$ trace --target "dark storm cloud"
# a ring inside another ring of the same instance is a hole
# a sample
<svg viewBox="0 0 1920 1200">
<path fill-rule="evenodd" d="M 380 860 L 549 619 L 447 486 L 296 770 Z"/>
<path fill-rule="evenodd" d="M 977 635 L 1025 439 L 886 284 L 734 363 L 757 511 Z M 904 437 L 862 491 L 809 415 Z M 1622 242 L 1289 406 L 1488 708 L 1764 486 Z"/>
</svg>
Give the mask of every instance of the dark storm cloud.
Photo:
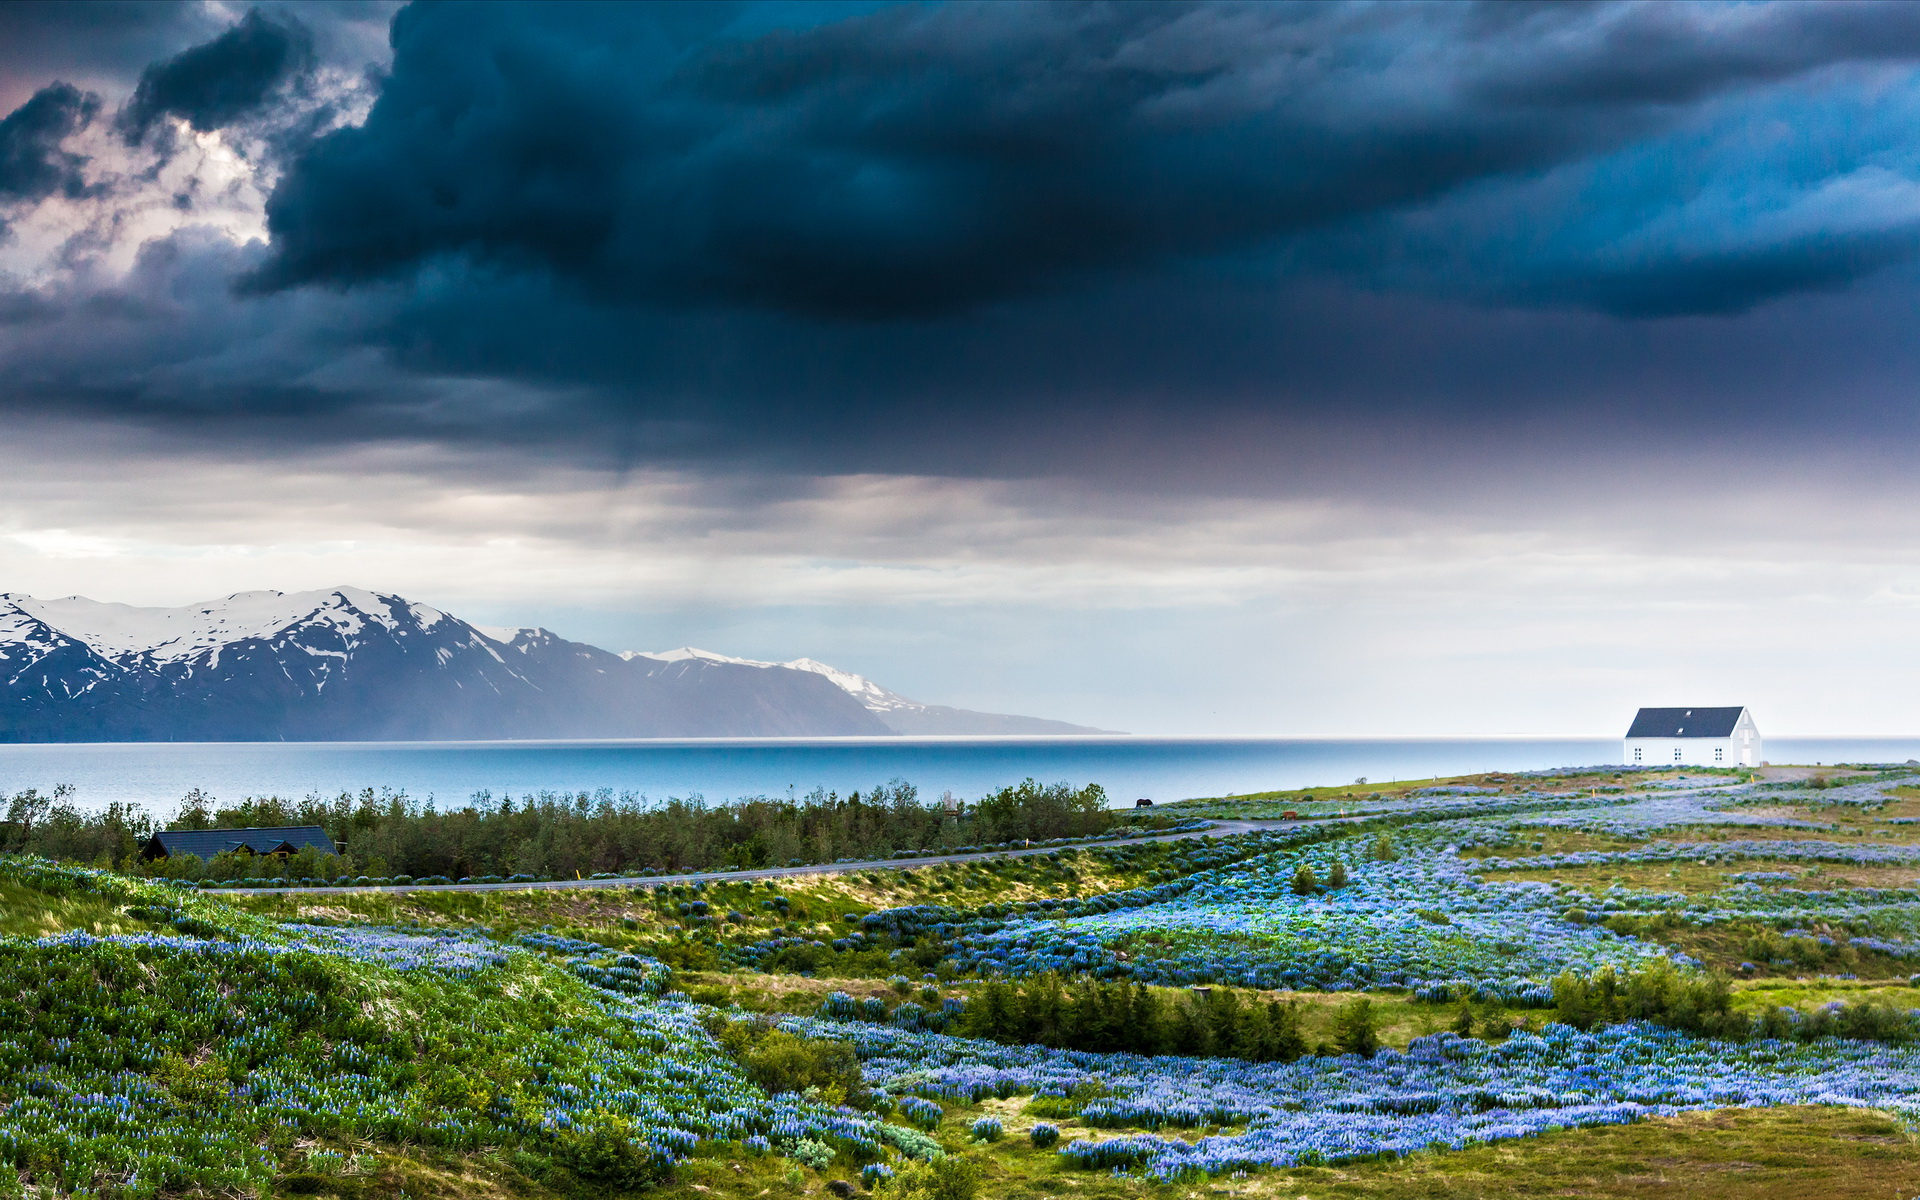
<svg viewBox="0 0 1920 1200">
<path fill-rule="evenodd" d="M 90 124 L 99 107 L 99 99 L 63 82 L 45 87 L 0 122 L 0 203 L 39 201 L 57 194 L 76 199 L 86 193 L 85 157 L 62 148 L 62 142 Z"/>
<path fill-rule="evenodd" d="M 196 131 L 207 132 L 232 125 L 260 111 L 286 86 L 302 80 L 315 66 L 313 39 L 306 27 L 293 18 L 266 19 L 258 9 L 249 11 L 237 24 L 207 43 L 193 47 L 147 68 L 121 118 L 121 127 L 130 141 L 142 139 L 157 119 L 169 114 L 186 120 Z"/>
<path fill-rule="evenodd" d="M 243 6 L 193 0 L 8 0 L 0 5 L 0 111 L 11 110 L 53 79 L 63 79 L 118 104 L 132 96 L 143 72 L 191 48 L 220 37 L 234 26 Z M 386 24 L 401 0 L 265 0 L 257 6 L 269 24 L 300 24 L 311 34 L 315 56 L 322 64 L 351 76 L 386 61 Z"/>
<path fill-rule="evenodd" d="M 405 9 L 393 26 L 393 74 L 366 124 L 325 137 L 294 165 L 268 205 L 274 255 L 255 285 L 268 288 L 400 277 L 447 256 L 554 273 L 611 302 L 735 304 L 832 319 L 936 315 L 1091 281 L 1260 250 L 1372 216 L 1413 211 L 1471 185 L 1519 180 L 1682 124 L 1692 103 L 1834 65 L 1905 59 L 1920 51 L 1920 18 L 1903 5 L 1792 6 L 1761 11 L 1641 6 L 1187 6 L 1078 4 L 899 7 L 794 29 L 724 32 L 691 45 L 642 6 L 432 4 Z M 1813 271 L 1713 261 L 1701 288 L 1667 286 L 1685 264 L 1653 256 L 1551 287 L 1525 260 L 1446 264 L 1439 278 L 1468 271 L 1499 298 L 1641 312 L 1629 275 L 1641 269 L 1683 311 L 1718 311 L 1875 269 L 1901 251 L 1836 255 Z"/>
<path fill-rule="evenodd" d="M 1738 7 L 1707 4 L 1505 5 L 1482 18 L 1533 34 L 1533 53 L 1491 67 L 1475 88 L 1481 96 L 1495 103 L 1584 105 L 1630 103 L 1680 104 L 1695 101 L 1733 85 L 1770 82 L 1839 62 L 1903 61 L 1920 52 L 1920 9 L 1909 3 L 1835 1 Z"/>
<path fill-rule="evenodd" d="M 271 55 L 233 54 L 289 10 L 173 46 L 147 71 L 143 110 L 245 127 L 217 148 L 245 159 L 241 184 L 217 162 L 193 207 L 130 166 L 85 240 L 42 230 L 66 267 L 0 301 L 0 405 L 173 426 L 211 439 L 506 444 L 525 456 L 606 463 L 756 461 L 799 471 L 1030 474 L 1058 471 L 1268 487 L 1366 486 L 1349 465 L 1377 426 L 1382 464 L 1429 435 L 1440 457 L 1515 429 L 1606 429 L 1589 449 L 1646 436 L 1910 437 L 1920 354 L 1909 327 L 1920 231 L 1920 109 L 1908 10 L 1873 6 L 1419 5 L 421 5 L 394 21 L 392 68 L 365 123 L 313 138 L 303 123 L 351 73 L 322 65 L 309 103 Z M 86 255 L 164 209 L 173 223 L 110 271 Z M 345 19 L 309 4 L 296 10 L 324 60 Z M 252 241 L 254 192 L 282 164 L 265 241 Z M 102 157 L 153 158 L 92 133 Z M 199 150 L 187 145 L 166 167 L 189 171 Z M 1363 431 L 1323 453 L 1332 427 Z"/>
<path fill-rule="evenodd" d="M 79 81 L 95 91 L 120 79 L 131 80 L 143 67 L 190 44 L 215 34 L 225 22 L 208 5 L 185 3 L 153 3 L 146 0 L 91 0 L 85 3 L 17 1 L 0 5 L 0 105 L 23 102 L 26 96 L 55 77 Z"/>
</svg>

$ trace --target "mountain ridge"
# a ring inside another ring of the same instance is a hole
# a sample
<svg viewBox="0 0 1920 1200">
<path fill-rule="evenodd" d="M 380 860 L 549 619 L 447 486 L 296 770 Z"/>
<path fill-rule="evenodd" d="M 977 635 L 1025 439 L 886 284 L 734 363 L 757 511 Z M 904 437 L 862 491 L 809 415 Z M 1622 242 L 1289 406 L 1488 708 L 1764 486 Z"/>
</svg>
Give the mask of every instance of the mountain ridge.
<svg viewBox="0 0 1920 1200">
<path fill-rule="evenodd" d="M 722 655 L 690 647 L 663 652 L 621 651 L 621 657 L 673 661 L 695 658 L 761 668 L 779 668 L 821 675 L 871 710 L 897 734 L 909 736 L 1024 736 L 1112 735 L 1116 732 L 1045 718 L 984 712 L 921 703 L 907 698 L 867 678 L 806 657 L 784 662 L 753 660 Z"/>
<path fill-rule="evenodd" d="M 343 586 L 296 593 L 253 591 L 174 608 L 149 608 L 70 597 L 53 600 L 0 592 L 0 742 L 156 741 L 505 740 L 563 738 L 886 736 L 904 732 L 842 684 L 851 679 L 914 710 L 935 711 L 820 663 L 803 670 L 700 652 L 621 655 L 541 629 L 479 626 L 397 595 Z M 949 710 L 962 725 L 973 717 L 1064 726 L 1059 732 L 1090 732 L 1060 723 Z"/>
</svg>

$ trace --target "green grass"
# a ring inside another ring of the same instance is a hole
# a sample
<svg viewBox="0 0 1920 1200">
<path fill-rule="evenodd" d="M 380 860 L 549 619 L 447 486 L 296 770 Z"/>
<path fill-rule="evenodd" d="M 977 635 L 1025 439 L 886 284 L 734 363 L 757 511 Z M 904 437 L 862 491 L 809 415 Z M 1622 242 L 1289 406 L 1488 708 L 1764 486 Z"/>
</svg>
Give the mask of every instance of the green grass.
<svg viewBox="0 0 1920 1200">
<path fill-rule="evenodd" d="M 1741 1011 L 1758 1011 L 1766 1008 L 1786 1006 L 1809 1010 L 1831 1001 L 1853 1002 L 1874 999 L 1883 1000 L 1903 1008 L 1920 1007 L 1920 991 L 1902 981 L 1895 983 L 1883 980 L 1795 979 L 1772 978 L 1735 982 L 1734 1007 Z"/>
<path fill-rule="evenodd" d="M 297 978 L 270 961 L 223 963 L 220 978 L 186 978 L 166 959 L 99 950 L 41 982 L 21 977 L 14 1020 L 42 1040 L 72 1032 L 26 1003 L 55 984 L 95 1021 L 143 1022 L 131 1034 L 162 1051 L 158 1064 L 139 1065 L 187 1106 L 216 1073 L 231 1083 L 254 1069 L 245 1047 L 177 1034 L 165 1014 L 223 1000 L 301 1000 L 265 1014 L 286 1030 L 293 1049 L 264 1065 L 303 1078 L 319 1061 L 308 1042 L 354 1043 L 370 1061 L 369 1078 L 391 1096 L 400 1123 L 418 1125 L 436 1107 L 465 1113 L 480 1127 L 499 1106 L 531 1112 L 535 1056 L 569 1079 L 638 1048 L 583 1000 L 578 983 L 547 958 L 527 954 L 477 980 L 445 982 L 356 964 L 306 964 Z M 1682 1196 L 1910 1199 L 1920 1192 L 1920 1148 L 1905 1126 L 1882 1114 L 1843 1109 L 1727 1110 L 1378 1161 L 1169 1184 L 1074 1169 L 1024 1136 L 1039 1114 L 1028 1097 L 949 1107 L 938 1135 L 949 1151 L 978 1159 L 986 1176 L 980 1200 L 1131 1200 L 1401 1198 Z M 878 951 L 827 955 L 815 977 L 714 969 L 710 938 L 752 940 L 783 932 L 826 938 L 845 933 L 847 916 L 912 903 L 968 909 L 984 903 L 1085 896 L 1172 878 L 1193 868 L 1194 847 L 1164 844 L 1121 853 L 1101 848 L 1066 850 L 1053 858 L 804 877 L 655 896 L 651 888 L 196 898 L 190 903 L 257 927 L 284 919 L 487 930 L 500 937 L 538 928 L 658 956 L 679 967 L 675 984 L 699 1002 L 766 1013 L 812 1013 L 830 990 L 897 999 L 882 979 L 902 971 L 918 995 L 920 967 Z M 230 1143 L 272 1156 L 265 1174 L 250 1172 L 262 1195 L 573 1200 L 621 1193 L 570 1174 L 552 1146 L 487 1135 L 461 1146 L 376 1131 L 357 1108 L 338 1126 L 275 1132 L 225 1101 L 203 1119 L 230 1127 Z M 717 1200 L 826 1194 L 830 1180 L 859 1178 L 846 1156 L 821 1171 L 714 1143 L 649 1195 L 668 1200 Z M 153 929 L 110 895 L 40 893 L 0 879 L 0 933 L 31 936 L 74 928 L 107 933 Z M 1870 977 L 1857 981 L 1760 978 L 1735 985 L 1736 1010 L 1878 998 L 1906 1008 L 1920 992 L 1886 982 L 1909 967 L 1860 955 L 1841 967 Z M 1713 891 L 1737 870 L 1801 869 L 1758 861 L 1738 864 L 1633 864 L 1492 876 L 1560 879 L 1577 905 L 1581 889 L 1619 882 L 1652 891 Z M 1382 1044 L 1402 1049 L 1415 1037 L 1453 1027 L 1460 1005 L 1417 1002 L 1405 993 L 1371 993 Z M 1744 957 L 1752 930 L 1658 921 L 1639 934 L 1682 948 L 1711 964 L 1730 966 Z M 1226 807 L 1285 803 L 1356 809 L 1419 783 L 1272 793 L 1207 802 Z M 1920 796 L 1880 810 L 1841 810 L 1793 794 L 1791 804 L 1864 837 L 1920 838 L 1920 827 L 1886 826 Z M 1647 841 L 1557 829 L 1521 830 L 1511 845 L 1478 856 L 1642 847 Z M 1236 991 L 1245 998 L 1300 1000 L 1308 1045 L 1333 1040 L 1334 1012 L 1352 993 Z M 1476 1034 L 1494 1038 L 1553 1020 L 1554 1012 L 1472 1005 Z M 696 899 L 750 919 L 716 928 L 687 919 L 676 907 Z M 980 1114 L 1000 1118 L 1008 1137 L 992 1147 L 968 1144 L 964 1130 Z M 1129 1132 L 1091 1128 L 1048 1109 L 1066 1141 Z M 1777 835 L 1775 830 L 1716 828 L 1682 833 L 1703 840 Z M 131 1009 L 109 1014 L 85 997 L 90 978 Z M 1525 790 L 1531 784 L 1495 774 L 1456 780 Z M 1553 781 L 1557 791 L 1611 785 L 1609 776 Z M 966 995 L 976 983 L 943 978 L 940 996 Z M 1858 870 L 1830 865 L 1819 878 L 1839 886 Z M 788 901 L 784 912 L 760 907 L 777 894 Z"/>
<path fill-rule="evenodd" d="M 1538 869 L 1484 872 L 1481 877 L 1488 881 L 1528 881 L 1559 882 L 1582 891 L 1590 898 L 1616 884 L 1640 891 L 1661 893 L 1710 894 L 1736 885 L 1735 874 L 1751 872 L 1777 872 L 1794 874 L 1792 882 L 1762 882 L 1762 888 L 1791 888 L 1810 891 L 1826 891 L 1849 888 L 1903 889 L 1920 886 L 1920 864 L 1869 865 L 1820 863 L 1810 864 L 1744 857 L 1706 864 L 1690 861 L 1599 864 Z"/>
<path fill-rule="evenodd" d="M 686 971 L 675 975 L 675 985 L 698 1001 L 720 1007 L 735 1006 L 755 1013 L 811 1015 L 831 991 L 844 991 L 859 999 L 876 996 L 891 1003 L 902 998 L 877 979 L 819 978 L 740 971 Z M 1382 1045 L 1404 1050 L 1413 1039 L 1452 1028 L 1461 1006 L 1458 1002 L 1434 1003 L 1416 1000 L 1407 992 L 1368 992 Z M 1353 999 L 1353 992 L 1265 991 L 1222 987 L 1213 990 L 1234 992 L 1244 1003 L 1294 999 L 1303 1005 L 1302 1030 L 1310 1047 L 1335 1041 L 1336 1010 Z M 1551 1011 L 1507 1006 L 1490 1001 L 1471 1004 L 1476 1034 L 1484 1040 L 1499 1040 L 1515 1027 L 1537 1030 L 1553 1015 Z M 963 980 L 936 984 L 941 996 L 967 996 L 981 985 L 975 981 Z M 1156 986 L 1148 989 L 1170 1002 L 1188 989 Z M 924 1004 L 917 978 L 907 999 Z"/>
<path fill-rule="evenodd" d="M 1920 1192 L 1920 1145 L 1900 1122 L 1882 1113 L 1836 1108 L 1727 1109 L 1617 1126 L 1571 1130 L 1449 1152 L 1426 1152 L 1399 1159 L 1255 1173 L 1192 1184 L 1166 1184 L 1068 1168 L 1051 1152 L 1033 1150 L 1024 1135 L 1031 1122 L 1017 1099 L 952 1110 L 940 1134 L 950 1150 L 971 1155 L 983 1168 L 982 1200 L 1198 1200 L 1215 1197 L 1244 1197 L 1250 1200 L 1532 1200 L 1536 1198 L 1741 1200 L 1908 1200 Z M 751 1197 L 819 1194 L 819 1177 L 809 1171 L 796 1189 L 763 1162 L 745 1164 L 701 1163 L 684 1170 L 657 1194 L 661 1200 L 746 1200 Z M 1000 1116 L 1008 1137 L 990 1148 L 967 1147 L 959 1133 L 974 1115 Z M 1115 1136 L 1056 1119 L 1065 1140 L 1075 1136 Z"/>
<path fill-rule="evenodd" d="M 515 952 L 456 971 L 408 969 L 281 945 L 266 922 L 212 899 L 105 875 L 66 871 L 30 861 L 0 860 L 13 916 L 38 926 L 61 912 L 108 912 L 135 904 L 212 943 L 35 942 L 0 937 L 0 1107 L 9 1117 L 9 1157 L 38 1196 L 107 1190 L 112 1196 L 237 1195 L 327 1187 L 360 1195 L 421 1194 L 410 1185 L 377 1183 L 411 1162 L 409 1147 L 441 1148 L 405 1171 L 450 1178 L 443 1194 L 486 1194 L 457 1180 L 478 1171 L 499 1194 L 529 1194 L 519 1176 L 560 1194 L 605 1196 L 632 1190 L 652 1167 L 630 1132 L 647 1119 L 699 1130 L 710 1114 L 765 1103 L 765 1096 L 717 1051 L 659 1014 L 626 1014 L 609 1007 L 564 965 L 538 953 Z M 11 1170 L 0 1169 L 0 1196 L 18 1196 Z M 710 1141 L 703 1152 L 726 1155 L 738 1148 Z M 556 1109 L 571 1115 L 560 1128 L 545 1121 Z M 115 1184 L 137 1170 L 138 1188 Z M 90 1096 L 117 1100 L 103 1109 Z"/>
<path fill-rule="evenodd" d="M 1359 810 L 1382 801 L 1412 798 L 1419 789 L 1435 787 L 1490 787 L 1506 793 L 1536 792 L 1574 797 L 1594 792 L 1620 792 L 1679 775 L 1715 777 L 1714 782 L 1742 780 L 1751 773 L 1739 769 L 1689 767 L 1678 770 L 1638 772 L 1622 775 L 1606 771 L 1546 778 L 1495 772 L 1411 780 L 1383 781 L 1194 798 L 1157 806 L 1181 817 L 1207 816 L 1225 818 L 1277 815 L 1280 807 L 1296 808 L 1302 817 L 1336 814 L 1342 809 Z"/>
<path fill-rule="evenodd" d="M 1135 887 L 1193 870 L 1185 861 L 1199 843 L 1169 841 L 1128 848 L 1067 848 L 1057 854 L 966 863 L 711 884 L 697 893 L 685 884 L 658 895 L 651 886 L 509 891 L 250 895 L 224 897 L 236 909 L 268 919 L 487 929 L 498 935 L 541 929 L 655 956 L 678 968 L 698 970 L 721 966 L 713 946 L 751 942 L 782 934 L 829 940 L 847 932 L 848 920 L 882 908 L 930 903 L 968 910 L 982 904 L 1081 897 Z M 880 954 L 828 955 L 812 969 L 844 978 L 884 977 L 903 969 Z M 746 921 L 700 922 L 678 912 L 679 904 L 703 900 L 716 918 L 739 911 Z M 776 896 L 787 900 L 784 910 L 764 907 Z"/>
<path fill-rule="evenodd" d="M 1240 1196 L 1250 1200 L 1573 1200 L 1908 1200 L 1920 1192 L 1920 1146 L 1904 1124 L 1882 1113 L 1838 1108 L 1732 1109 L 1682 1115 L 1622 1126 L 1579 1129 L 1442 1153 L 1420 1153 L 1401 1159 L 1254 1173 L 1193 1184 L 1165 1184 L 1069 1168 L 1053 1152 L 1034 1150 L 1025 1136 L 1033 1121 L 1023 1098 L 952 1107 L 938 1135 L 950 1152 L 969 1155 L 984 1168 L 980 1200 L 1206 1200 Z M 419 1200 L 560 1200 L 565 1195 L 516 1170 L 507 1154 L 455 1154 L 410 1147 L 381 1150 L 349 1175 L 328 1180 L 303 1173 L 282 1178 L 273 1196 L 323 1195 L 348 1200 L 382 1200 L 403 1194 Z M 650 1196 L 654 1200 L 762 1200 L 767 1197 L 824 1196 L 830 1179 L 858 1180 L 842 1163 L 820 1173 L 765 1157 L 688 1162 Z M 997 1115 L 1008 1130 L 1005 1140 L 987 1148 L 965 1141 L 965 1125 L 978 1115 Z M 1115 1136 L 1118 1131 L 1088 1129 L 1072 1119 L 1046 1118 L 1062 1128 L 1063 1138 Z"/>
<path fill-rule="evenodd" d="M 10 880 L 0 880 L 0 936 L 37 937 L 73 930 L 81 930 L 97 936 L 154 931 L 154 923 L 128 915 L 123 905 L 98 896 L 83 894 L 55 896 Z"/>
</svg>

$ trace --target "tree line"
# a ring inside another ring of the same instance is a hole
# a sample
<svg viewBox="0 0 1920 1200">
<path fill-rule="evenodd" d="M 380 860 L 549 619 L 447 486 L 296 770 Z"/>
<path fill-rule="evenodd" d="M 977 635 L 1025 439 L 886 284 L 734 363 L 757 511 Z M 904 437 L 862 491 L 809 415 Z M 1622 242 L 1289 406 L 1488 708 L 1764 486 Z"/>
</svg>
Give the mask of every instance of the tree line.
<svg viewBox="0 0 1920 1200">
<path fill-rule="evenodd" d="M 1303 1024 L 1305 1005 L 1297 999 L 1244 999 L 1231 988 L 1204 988 L 1175 992 L 1139 985 L 1046 973 L 1016 981 L 990 979 L 970 996 L 961 1018 L 961 1033 L 1010 1044 L 1036 1044 L 1083 1051 L 1235 1057 L 1257 1062 L 1290 1062 L 1308 1053 L 1355 1053 L 1370 1056 L 1378 1049 L 1377 1016 L 1365 996 L 1348 1001 L 1335 1015 L 1332 1043 L 1310 1046 Z"/>
<path fill-rule="evenodd" d="M 45 794 L 33 788 L 10 797 L 0 832 L 0 851 L 189 878 L 330 878 L 364 875 L 573 877 L 612 872 L 735 869 L 884 857 L 910 851 L 950 851 L 968 846 L 1094 835 L 1108 830 L 1116 819 L 1099 785 L 1040 784 L 1031 779 L 950 810 L 942 801 L 925 802 L 911 783 L 897 780 L 844 796 L 820 788 L 802 798 L 750 798 L 710 806 L 697 797 L 652 803 L 634 793 L 542 792 L 518 796 L 481 791 L 457 808 L 443 809 L 391 789 L 290 800 L 271 796 L 222 805 L 196 789 L 183 798 L 177 815 L 162 826 L 140 806 L 116 802 L 95 813 L 81 812 L 66 786 Z M 214 859 L 139 860 L 140 845 L 158 828 L 201 830 L 317 824 L 342 848 L 339 857 L 306 853 L 283 860 L 223 854 Z"/>
</svg>

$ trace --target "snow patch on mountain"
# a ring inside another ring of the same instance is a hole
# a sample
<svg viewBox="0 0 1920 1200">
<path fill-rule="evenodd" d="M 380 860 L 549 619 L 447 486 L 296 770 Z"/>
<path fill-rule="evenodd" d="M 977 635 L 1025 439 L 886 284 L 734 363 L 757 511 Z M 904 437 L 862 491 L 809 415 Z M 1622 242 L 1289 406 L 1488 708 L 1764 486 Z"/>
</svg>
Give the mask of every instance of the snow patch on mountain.
<svg viewBox="0 0 1920 1200">
<path fill-rule="evenodd" d="M 781 664 L 790 669 L 805 671 L 821 675 L 862 702 L 870 710 L 878 712 L 925 708 L 926 706 L 906 698 L 862 676 L 838 669 L 805 657 Z"/>
<path fill-rule="evenodd" d="M 9 594 L 1 597 L 18 610 L 107 657 L 144 656 L 160 663 L 190 659 L 248 640 L 274 641 L 298 627 L 321 626 L 350 639 L 375 623 L 390 632 L 410 625 L 429 630 L 447 617 L 437 609 L 351 587 L 302 592 L 249 591 L 208 602 L 176 607 L 145 607 L 97 601 L 77 596 L 48 600 Z M 0 629 L 0 640 L 8 640 L 6 629 Z"/>
<path fill-rule="evenodd" d="M 619 656 L 629 661 L 639 657 L 666 663 L 672 663 L 694 660 L 762 668 L 784 667 L 792 665 L 732 657 L 691 647 L 683 647 L 673 650 L 659 652 L 623 651 Z"/>
<path fill-rule="evenodd" d="M 1108 731 L 1039 718 L 978 712 L 916 702 L 867 678 L 806 657 L 784 662 L 761 661 L 724 655 L 691 647 L 658 652 L 622 651 L 623 660 L 647 659 L 664 663 L 699 661 L 802 672 L 821 676 L 858 701 L 897 734 L 924 736 L 970 735 L 975 736 L 1046 736 L 1099 734 Z"/>
<path fill-rule="evenodd" d="M 490 640 L 503 645 L 512 646 L 524 636 L 531 636 L 541 631 L 532 627 L 503 627 L 474 624 L 470 623 L 470 627 Z"/>
<path fill-rule="evenodd" d="M 754 660 L 724 655 L 691 647 L 658 652 L 624 651 L 620 657 L 629 660 L 641 658 L 668 663 L 697 660 L 768 669 L 779 668 L 821 675 L 858 700 L 871 711 L 880 712 L 904 709 L 921 709 L 926 707 L 889 690 L 866 678 L 805 657 L 785 662 Z"/>
</svg>

